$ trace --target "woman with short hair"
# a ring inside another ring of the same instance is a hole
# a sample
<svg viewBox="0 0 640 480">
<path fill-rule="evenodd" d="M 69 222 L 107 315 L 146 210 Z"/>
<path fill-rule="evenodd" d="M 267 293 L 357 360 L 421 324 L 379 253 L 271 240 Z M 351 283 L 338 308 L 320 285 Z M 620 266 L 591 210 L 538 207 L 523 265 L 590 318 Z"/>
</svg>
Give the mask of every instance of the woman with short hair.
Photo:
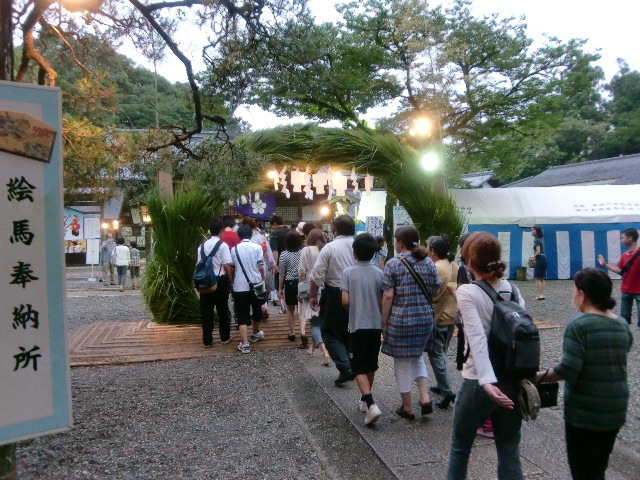
<svg viewBox="0 0 640 480">
<path fill-rule="evenodd" d="M 567 455 L 572 476 L 574 480 L 583 479 L 604 480 L 609 458 L 619 431 L 626 421 L 629 393 L 627 378 L 627 355 L 632 345 L 633 337 L 625 319 L 612 312 L 616 302 L 611 296 L 613 282 L 604 271 L 593 268 L 586 268 L 575 273 L 574 280 L 572 304 L 582 313 L 569 322 L 565 330 L 562 359 L 559 365 L 536 374 L 536 380 L 565 381 L 564 412 Z"/>
</svg>

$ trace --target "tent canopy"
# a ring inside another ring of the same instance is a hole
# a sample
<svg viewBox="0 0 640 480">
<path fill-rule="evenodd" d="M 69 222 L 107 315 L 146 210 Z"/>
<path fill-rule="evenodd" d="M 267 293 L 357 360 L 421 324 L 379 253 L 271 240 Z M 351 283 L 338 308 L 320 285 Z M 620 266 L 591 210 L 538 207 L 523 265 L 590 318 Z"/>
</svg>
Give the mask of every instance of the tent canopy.
<svg viewBox="0 0 640 480">
<path fill-rule="evenodd" d="M 595 186 L 572 186 L 484 189 L 458 189 L 450 190 L 464 216 L 470 225 L 488 224 L 497 225 L 516 224 L 522 227 L 529 227 L 535 224 L 623 223 L 628 222 L 637 222 L 640 215 L 640 185 L 599 185 Z"/>
</svg>

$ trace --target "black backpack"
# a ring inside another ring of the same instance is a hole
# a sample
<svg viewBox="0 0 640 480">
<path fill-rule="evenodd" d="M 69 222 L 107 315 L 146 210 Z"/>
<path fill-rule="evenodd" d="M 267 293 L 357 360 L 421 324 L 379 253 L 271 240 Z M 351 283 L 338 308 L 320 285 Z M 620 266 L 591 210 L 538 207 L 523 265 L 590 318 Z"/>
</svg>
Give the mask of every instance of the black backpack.
<svg viewBox="0 0 640 480">
<path fill-rule="evenodd" d="M 488 340 L 489 357 L 498 381 L 518 381 L 525 378 L 533 377 L 539 369 L 540 357 L 540 341 L 539 332 L 530 315 L 520 306 L 517 292 L 513 284 L 510 300 L 504 300 L 486 281 L 474 281 L 492 300 L 494 304 L 491 327 Z"/>
<path fill-rule="evenodd" d="M 204 256 L 204 242 L 200 247 L 200 257 L 196 265 L 193 279 L 195 288 L 201 293 L 212 293 L 217 289 L 217 285 L 219 278 L 215 273 L 213 267 L 213 258 L 223 242 L 219 241 L 208 255 Z"/>
</svg>

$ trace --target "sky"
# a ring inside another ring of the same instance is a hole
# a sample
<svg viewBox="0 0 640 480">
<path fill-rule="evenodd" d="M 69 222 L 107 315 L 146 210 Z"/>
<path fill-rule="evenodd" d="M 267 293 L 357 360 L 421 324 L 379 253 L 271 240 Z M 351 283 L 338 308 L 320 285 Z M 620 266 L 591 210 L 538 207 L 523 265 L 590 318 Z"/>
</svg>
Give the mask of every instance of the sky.
<svg viewBox="0 0 640 480">
<path fill-rule="evenodd" d="M 599 52 L 602 58 L 598 63 L 604 71 L 607 82 L 618 70 L 617 58 L 623 58 L 632 70 L 640 70 L 640 49 L 634 34 L 640 14 L 640 3 L 632 0 L 609 0 L 605 2 L 596 2 L 592 0 L 539 0 L 533 1 L 511 0 L 474 0 L 472 9 L 476 15 L 486 15 L 497 12 L 501 17 L 525 15 L 529 36 L 537 42 L 543 42 L 544 35 L 555 36 L 565 41 L 574 38 L 586 39 L 587 43 L 584 48 L 587 52 Z M 279 124 L 305 120 L 301 118 L 286 119 L 252 106 L 239 108 L 236 114 L 251 124 L 255 129 L 272 127 Z M 340 18 L 334 8 L 335 4 L 343 3 L 343 0 L 310 0 L 309 5 L 317 21 L 334 21 Z M 177 81 L 186 82 L 186 74 L 181 63 L 169 52 L 166 59 L 158 66 L 158 73 L 173 82 Z M 203 69 L 203 63 L 196 61 L 201 49 L 189 43 L 190 35 L 179 35 L 181 48 L 191 57 L 196 71 Z M 391 113 L 388 107 L 368 112 L 368 120 Z M 151 66 L 138 55 L 130 55 L 137 62 L 149 68 Z"/>
</svg>

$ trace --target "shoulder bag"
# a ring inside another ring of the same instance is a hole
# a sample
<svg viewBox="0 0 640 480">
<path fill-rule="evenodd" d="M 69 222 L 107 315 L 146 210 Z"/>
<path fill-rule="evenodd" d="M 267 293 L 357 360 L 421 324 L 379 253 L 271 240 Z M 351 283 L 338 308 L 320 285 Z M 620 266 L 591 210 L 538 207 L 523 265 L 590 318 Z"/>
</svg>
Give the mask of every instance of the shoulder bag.
<svg viewBox="0 0 640 480">
<path fill-rule="evenodd" d="M 258 283 L 254 283 L 250 282 L 249 278 L 243 265 L 238 250 L 238 246 L 235 246 L 236 256 L 240 265 L 241 269 L 250 288 L 256 296 L 261 303 L 265 303 L 268 299 L 268 293 L 266 290 L 264 280 Z"/>
<path fill-rule="evenodd" d="M 635 252 L 631 259 L 623 266 L 620 272 L 621 277 L 622 276 L 630 269 L 634 262 L 640 254 L 640 247 L 637 247 Z"/>
<path fill-rule="evenodd" d="M 418 274 L 407 259 L 403 257 L 400 257 L 401 262 L 405 265 L 411 274 L 418 284 L 429 304 L 432 305 L 433 301 L 432 296 L 427 287 L 423 279 Z"/>
</svg>

